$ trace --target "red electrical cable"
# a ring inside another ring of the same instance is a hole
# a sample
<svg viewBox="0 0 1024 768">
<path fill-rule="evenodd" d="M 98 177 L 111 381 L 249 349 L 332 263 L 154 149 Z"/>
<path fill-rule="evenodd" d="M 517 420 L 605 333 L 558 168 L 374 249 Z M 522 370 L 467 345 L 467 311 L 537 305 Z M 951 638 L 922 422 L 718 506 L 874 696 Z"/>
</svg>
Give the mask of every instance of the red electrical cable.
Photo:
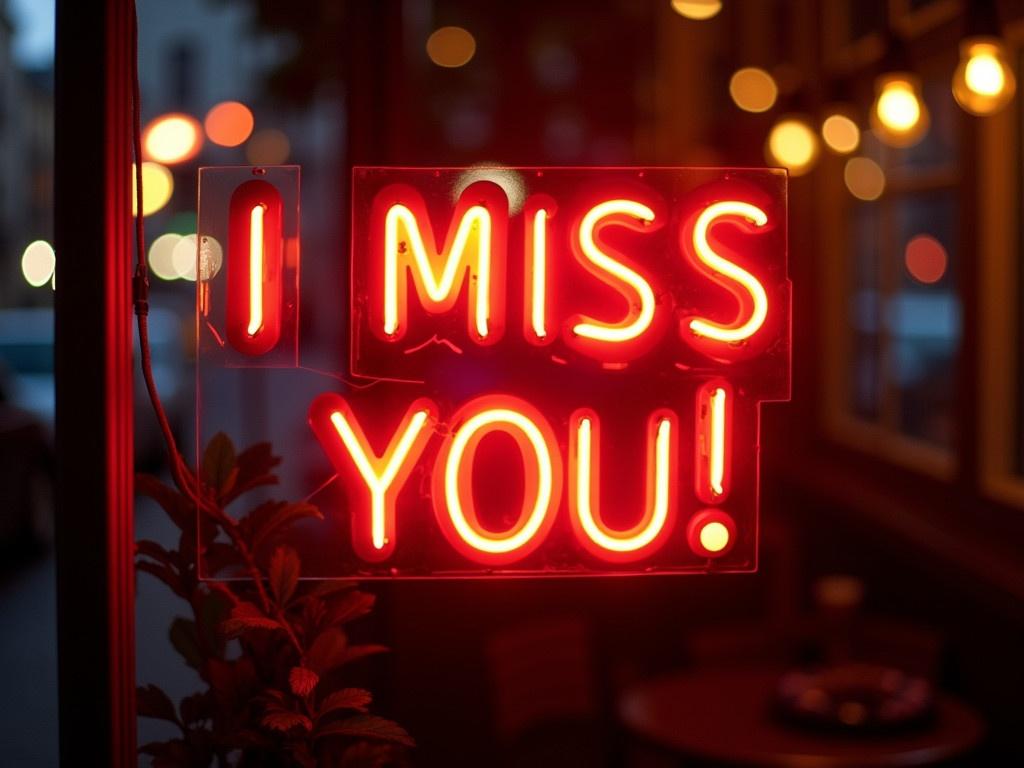
<svg viewBox="0 0 1024 768">
<path fill-rule="evenodd" d="M 178 448 L 154 379 L 149 338 L 148 318 L 149 306 L 148 300 L 149 288 L 148 270 L 145 258 L 141 134 L 141 99 L 138 66 L 138 19 L 135 1 L 131 3 L 132 19 L 131 36 L 132 54 L 131 58 L 132 98 L 132 136 L 134 160 L 135 209 L 134 216 L 136 247 L 136 264 L 133 280 L 133 302 L 138 325 L 141 367 L 147 391 L 166 445 L 172 476 L 179 488 L 197 503 L 201 503 L 191 483 L 187 482 L 184 470 L 185 462 Z"/>
</svg>

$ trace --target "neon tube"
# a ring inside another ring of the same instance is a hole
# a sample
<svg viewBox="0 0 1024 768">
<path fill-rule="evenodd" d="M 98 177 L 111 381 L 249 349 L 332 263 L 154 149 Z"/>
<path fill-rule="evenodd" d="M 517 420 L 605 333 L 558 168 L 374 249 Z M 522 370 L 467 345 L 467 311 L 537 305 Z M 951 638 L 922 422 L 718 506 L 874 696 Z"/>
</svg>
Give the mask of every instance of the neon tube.
<svg viewBox="0 0 1024 768">
<path fill-rule="evenodd" d="M 640 203 L 628 200 L 609 200 L 591 208 L 580 223 L 579 242 L 583 255 L 595 266 L 631 288 L 636 294 L 635 302 L 630 296 L 631 309 L 624 320 L 616 324 L 599 323 L 591 318 L 580 317 L 583 321 L 574 325 L 572 330 L 578 336 L 610 343 L 623 343 L 642 335 L 650 326 L 654 318 L 655 296 L 651 285 L 636 272 L 604 253 L 594 240 L 595 229 L 601 220 L 611 215 L 624 214 L 637 220 L 641 227 L 654 221 L 655 215 L 651 209 Z M 639 309 L 632 308 L 634 303 L 639 303 Z"/>
<path fill-rule="evenodd" d="M 750 296 L 753 304 L 750 316 L 744 321 L 735 326 L 719 324 L 702 318 L 692 318 L 689 322 L 689 329 L 697 335 L 725 343 L 739 343 L 753 336 L 765 322 L 768 306 L 767 296 L 764 287 L 753 275 L 719 255 L 713 250 L 708 240 L 708 231 L 716 219 L 725 216 L 739 216 L 758 227 L 766 226 L 768 216 L 756 206 L 740 201 L 723 201 L 708 206 L 699 216 L 695 224 L 693 234 L 693 245 L 699 260 L 714 272 L 741 285 Z"/>
<path fill-rule="evenodd" d="M 249 252 L 249 299 L 250 317 L 247 330 L 250 337 L 255 336 L 263 327 L 263 283 L 265 246 L 264 239 L 264 215 L 267 207 L 261 203 L 252 207 L 250 214 Z"/>
</svg>

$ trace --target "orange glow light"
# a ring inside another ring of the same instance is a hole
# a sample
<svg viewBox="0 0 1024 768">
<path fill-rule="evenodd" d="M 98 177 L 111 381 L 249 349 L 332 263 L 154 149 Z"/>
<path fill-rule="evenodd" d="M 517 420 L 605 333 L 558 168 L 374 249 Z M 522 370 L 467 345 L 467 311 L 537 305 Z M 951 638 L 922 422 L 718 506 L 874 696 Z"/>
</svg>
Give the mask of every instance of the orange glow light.
<svg viewBox="0 0 1024 768">
<path fill-rule="evenodd" d="M 316 399 L 310 413 L 310 423 L 337 470 L 347 478 L 350 490 L 356 501 L 352 508 L 353 546 L 363 559 L 373 561 L 385 560 L 394 550 L 396 535 L 395 506 L 397 497 L 422 452 L 432 432 L 430 426 L 436 422 L 436 407 L 427 399 L 417 400 L 409 407 L 382 454 L 375 454 L 359 422 L 345 400 L 336 395 L 328 394 Z M 367 494 L 369 498 L 369 517 L 361 513 Z"/>
<path fill-rule="evenodd" d="M 471 560 L 494 565 L 513 562 L 526 556 L 541 544 L 554 521 L 561 494 L 562 465 L 557 443 L 549 425 L 542 415 L 527 402 L 509 396 L 484 396 L 466 404 L 452 418 L 453 430 L 443 446 L 434 469 L 434 508 L 439 525 L 451 543 Z M 523 510 L 516 524 L 508 531 L 496 533 L 482 529 L 476 514 L 472 483 L 474 457 L 481 440 L 491 432 L 504 432 L 514 439 L 524 460 L 524 487 Z"/>
<path fill-rule="evenodd" d="M 143 133 L 142 141 L 145 158 L 165 164 L 176 164 L 190 160 L 196 156 L 201 148 L 203 141 L 202 130 L 197 120 L 189 115 L 178 113 L 172 113 L 156 118 L 148 124 Z"/>
<path fill-rule="evenodd" d="M 227 147 L 235 147 L 245 142 L 253 131 L 254 121 L 252 113 L 246 105 L 236 101 L 226 101 L 218 104 L 209 110 L 204 120 L 204 127 L 207 135 L 213 143 Z"/>
<path fill-rule="evenodd" d="M 250 213 L 250 227 L 249 248 L 250 252 L 249 281 L 250 298 L 249 305 L 250 316 L 247 328 L 248 336 L 255 336 L 263 328 L 263 290 L 264 268 L 264 215 L 266 211 L 266 205 L 254 205 Z"/>
<path fill-rule="evenodd" d="M 475 205 L 465 210 L 458 223 L 454 238 L 447 249 L 438 249 L 431 238 L 432 251 L 428 256 L 417 215 L 405 204 L 394 204 L 387 211 L 384 223 L 383 328 L 384 335 L 395 340 L 404 336 L 407 312 L 407 293 L 404 267 L 412 271 L 415 285 L 421 301 L 428 310 L 435 313 L 447 311 L 455 304 L 459 291 L 469 270 L 470 318 L 470 334 L 480 343 L 497 339 L 492 326 L 492 312 L 492 261 L 494 257 L 491 214 L 486 207 Z M 424 226 L 430 236 L 430 224 L 424 216 Z"/>
<path fill-rule="evenodd" d="M 582 254 L 581 263 L 595 276 L 620 291 L 629 302 L 630 308 L 625 318 L 617 323 L 605 323 L 580 315 L 571 320 L 573 333 L 579 336 L 607 343 L 623 343 L 639 337 L 651 326 L 655 309 L 655 295 L 650 283 L 633 270 L 603 252 L 595 241 L 595 232 L 603 220 L 611 218 L 603 227 L 613 223 L 643 232 L 655 219 L 654 212 L 644 204 L 629 200 L 609 200 L 593 207 L 584 216 L 579 228 L 579 243 Z M 622 284 L 628 286 L 635 297 L 622 291 Z"/>
<path fill-rule="evenodd" d="M 468 63 L 475 54 L 476 43 L 472 34 L 465 29 L 457 26 L 446 26 L 435 30 L 429 37 L 426 44 L 426 49 L 428 56 L 434 64 L 446 68 L 458 68 Z"/>
<path fill-rule="evenodd" d="M 612 562 L 629 562 L 649 556 L 661 546 L 671 531 L 676 511 L 672 480 L 675 476 L 677 463 L 676 418 L 673 413 L 665 411 L 654 413 L 648 423 L 646 497 L 642 519 L 632 528 L 622 531 L 609 530 L 600 517 L 600 423 L 595 413 L 588 410 L 576 411 L 570 422 L 576 425 L 570 436 L 570 509 L 573 527 L 582 545 L 598 557 Z"/>
<path fill-rule="evenodd" d="M 767 316 L 768 302 L 764 287 L 753 275 L 716 253 L 708 241 L 708 233 L 713 223 L 718 219 L 726 216 L 739 217 L 757 227 L 764 227 L 767 223 L 767 215 L 759 208 L 743 201 L 724 201 L 708 205 L 698 217 L 693 232 L 693 246 L 700 261 L 710 269 L 717 280 L 727 286 L 743 305 L 748 297 L 752 305 L 747 318 L 726 326 L 703 318 L 690 318 L 687 325 L 694 334 L 725 343 L 736 344 L 744 341 L 754 335 L 764 323 Z M 742 289 L 742 293 L 737 292 L 732 283 L 738 283 Z"/>
</svg>

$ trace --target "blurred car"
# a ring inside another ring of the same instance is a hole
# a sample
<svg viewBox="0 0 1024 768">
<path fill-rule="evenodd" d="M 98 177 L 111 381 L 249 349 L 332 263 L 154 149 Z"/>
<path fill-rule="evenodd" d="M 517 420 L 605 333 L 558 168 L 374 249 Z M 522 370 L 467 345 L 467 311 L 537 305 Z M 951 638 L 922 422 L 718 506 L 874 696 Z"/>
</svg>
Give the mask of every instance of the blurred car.
<svg viewBox="0 0 1024 768">
<path fill-rule="evenodd" d="M 12 536 L 27 533 L 38 541 L 47 542 L 52 536 L 53 435 L 55 430 L 54 343 L 53 312 L 51 308 L 0 309 L 0 479 L 0 541 L 9 541 Z M 191 370 L 186 355 L 182 322 L 173 312 L 153 309 L 150 315 L 150 333 L 154 375 L 173 430 L 180 436 L 188 410 L 187 370 Z M 152 469 L 160 465 L 164 457 L 163 440 L 152 412 L 140 370 L 136 366 L 134 387 L 135 397 L 135 454 L 137 467 Z"/>
</svg>

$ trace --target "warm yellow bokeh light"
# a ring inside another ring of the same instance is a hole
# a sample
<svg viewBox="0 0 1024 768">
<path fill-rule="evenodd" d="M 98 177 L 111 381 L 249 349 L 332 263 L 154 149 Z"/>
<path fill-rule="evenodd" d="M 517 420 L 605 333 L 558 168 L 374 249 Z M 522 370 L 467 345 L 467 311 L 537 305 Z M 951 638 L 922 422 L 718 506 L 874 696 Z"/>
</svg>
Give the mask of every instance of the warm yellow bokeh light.
<svg viewBox="0 0 1024 768">
<path fill-rule="evenodd" d="M 832 113 L 823 120 L 821 132 L 823 139 L 827 146 L 834 151 L 843 154 L 847 154 L 856 150 L 860 142 L 860 129 L 852 119 L 841 113 Z"/>
<path fill-rule="evenodd" d="M 53 247 L 46 240 L 36 240 L 29 244 L 23 251 L 21 262 L 21 267 L 24 278 L 32 287 L 40 287 L 47 284 L 54 275 L 56 259 Z"/>
<path fill-rule="evenodd" d="M 202 145 L 203 137 L 200 125 L 192 116 L 179 113 L 173 113 L 156 118 L 147 125 L 142 136 L 143 153 L 145 158 L 165 164 L 175 164 L 189 160 L 197 155 Z"/>
<path fill-rule="evenodd" d="M 861 157 L 855 157 L 848 160 L 844 169 L 844 181 L 851 194 L 860 200 L 871 201 L 878 199 L 884 191 L 886 182 L 884 171 L 877 163 L 869 158 Z"/>
<path fill-rule="evenodd" d="M 248 139 L 254 128 L 254 119 L 252 113 L 246 105 L 236 101 L 226 101 L 218 104 L 209 110 L 204 120 L 204 127 L 207 135 L 212 142 L 221 146 L 232 147 L 238 146 Z"/>
<path fill-rule="evenodd" d="M 1002 91 L 1005 85 L 1005 78 L 1001 64 L 992 54 L 982 53 L 973 56 L 967 61 L 965 69 L 965 82 L 968 88 L 980 95 L 991 96 L 995 95 Z"/>
<path fill-rule="evenodd" d="M 281 131 L 276 129 L 266 129 L 255 132 L 246 145 L 245 151 L 248 162 L 253 165 L 277 165 L 286 162 L 290 153 L 290 143 L 287 136 Z"/>
<path fill-rule="evenodd" d="M 456 68 L 465 65 L 473 58 L 476 48 L 476 43 L 472 34 L 465 29 L 457 26 L 446 26 L 435 30 L 429 37 L 426 44 L 426 51 L 431 61 L 436 65 L 447 68 Z"/>
<path fill-rule="evenodd" d="M 197 234 L 189 234 L 180 238 L 174 245 L 171 251 L 171 258 L 172 268 L 178 277 L 191 281 L 196 281 L 196 269 L 198 256 L 197 239 Z"/>
<path fill-rule="evenodd" d="M 696 20 L 706 20 L 712 18 L 718 14 L 722 8 L 722 4 L 721 0 L 671 0 L 672 8 L 681 15 L 689 19 Z"/>
<path fill-rule="evenodd" d="M 876 89 L 877 96 L 871 110 L 871 127 L 881 140 L 891 146 L 902 147 L 910 146 L 920 140 L 927 131 L 929 120 L 928 112 L 921 98 L 919 83 L 915 76 L 905 73 L 896 73 L 880 77 Z"/>
<path fill-rule="evenodd" d="M 221 269 L 223 262 L 223 249 L 219 242 L 212 236 L 204 235 L 199 242 L 199 252 L 200 278 L 205 281 L 212 279 Z"/>
<path fill-rule="evenodd" d="M 768 160 L 787 168 L 792 176 L 800 176 L 810 170 L 816 160 L 819 149 L 817 135 L 807 122 L 801 118 L 789 117 L 781 120 L 772 127 L 766 145 Z"/>
<path fill-rule="evenodd" d="M 729 85 L 730 94 L 734 102 L 739 108 L 749 112 L 757 113 L 767 111 L 775 104 L 778 94 L 778 88 L 772 76 L 764 70 L 754 67 L 747 67 L 738 70 L 732 75 Z"/>
<path fill-rule="evenodd" d="M 709 552 L 719 552 L 725 549 L 729 542 L 729 532 L 727 527 L 723 523 L 716 521 L 712 521 L 707 524 L 701 529 L 699 537 L 701 545 Z"/>
<path fill-rule="evenodd" d="M 1016 78 L 1008 62 L 1004 44 L 997 38 L 971 38 L 961 43 L 960 62 L 953 76 L 952 85 L 953 94 L 960 106 L 972 114 L 981 115 L 993 114 L 1007 105 L 1013 97 L 1016 89 Z"/>
<path fill-rule="evenodd" d="M 142 166 L 143 198 L 142 212 L 143 216 L 148 216 L 162 209 L 169 201 L 173 193 L 174 187 L 173 177 L 169 169 L 157 162 L 143 161 Z M 133 163 L 131 170 L 131 186 L 132 214 L 137 215 L 137 202 L 135 176 L 135 167 Z"/>
<path fill-rule="evenodd" d="M 182 238 L 178 233 L 166 233 L 155 239 L 151 245 L 148 254 L 149 270 L 159 278 L 165 280 L 174 280 L 181 276 L 175 267 L 172 254 L 175 247 Z"/>
</svg>

